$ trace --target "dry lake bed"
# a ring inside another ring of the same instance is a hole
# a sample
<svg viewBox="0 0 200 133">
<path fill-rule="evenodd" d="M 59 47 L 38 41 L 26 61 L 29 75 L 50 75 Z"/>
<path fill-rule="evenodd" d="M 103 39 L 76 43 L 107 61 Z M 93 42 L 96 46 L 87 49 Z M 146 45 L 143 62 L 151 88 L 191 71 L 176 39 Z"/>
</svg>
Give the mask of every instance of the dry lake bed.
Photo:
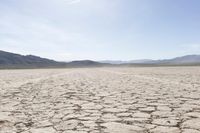
<svg viewBox="0 0 200 133">
<path fill-rule="evenodd" d="M 139 67 L 137 68 L 93 68 L 71 69 L 44 69 L 22 70 L 0 70 L 0 133 L 200 133 L 200 67 L 147 67 L 145 68 Z"/>
</svg>

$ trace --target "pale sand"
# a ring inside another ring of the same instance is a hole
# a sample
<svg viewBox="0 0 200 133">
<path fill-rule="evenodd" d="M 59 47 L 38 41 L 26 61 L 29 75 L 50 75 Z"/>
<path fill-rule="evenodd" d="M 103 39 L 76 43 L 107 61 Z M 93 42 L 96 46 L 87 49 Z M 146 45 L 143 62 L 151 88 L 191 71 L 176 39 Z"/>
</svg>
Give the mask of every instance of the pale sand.
<svg viewBox="0 0 200 133">
<path fill-rule="evenodd" d="M 151 68 L 94 68 L 72 69 L 61 69 L 15 70 L 0 70 L 0 133 L 200 133 L 200 67 L 153 67 Z"/>
</svg>

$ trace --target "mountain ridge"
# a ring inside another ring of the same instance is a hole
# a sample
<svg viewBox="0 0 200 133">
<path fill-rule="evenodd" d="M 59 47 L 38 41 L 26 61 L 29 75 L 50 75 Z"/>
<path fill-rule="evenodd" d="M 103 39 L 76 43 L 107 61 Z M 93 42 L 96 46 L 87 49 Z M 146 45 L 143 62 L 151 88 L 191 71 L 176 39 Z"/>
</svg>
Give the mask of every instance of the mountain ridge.
<svg viewBox="0 0 200 133">
<path fill-rule="evenodd" d="M 69 62 L 61 62 L 50 59 L 44 58 L 38 56 L 32 55 L 23 55 L 4 51 L 0 50 L 0 68 L 55 68 L 82 67 L 94 67 L 113 66 L 152 66 L 159 65 L 163 66 L 174 65 L 200 65 L 200 55 L 187 55 L 170 59 L 157 60 L 145 59 L 140 60 L 120 61 L 108 60 L 102 61 L 82 60 L 77 60 Z"/>
<path fill-rule="evenodd" d="M 66 62 L 61 62 L 45 58 L 39 57 L 40 56 L 30 55 L 24 55 L 8 52 L 0 50 L 0 68 L 57 68 L 74 67 L 92 67 L 106 65 L 98 62 L 87 60 L 78 61 Z"/>
<path fill-rule="evenodd" d="M 99 62 L 104 62 L 114 64 L 181 64 L 200 63 L 200 55 L 184 55 L 186 56 L 182 56 L 169 59 L 164 59 L 156 60 L 148 59 L 134 60 L 126 61 L 110 60 L 101 61 Z"/>
</svg>

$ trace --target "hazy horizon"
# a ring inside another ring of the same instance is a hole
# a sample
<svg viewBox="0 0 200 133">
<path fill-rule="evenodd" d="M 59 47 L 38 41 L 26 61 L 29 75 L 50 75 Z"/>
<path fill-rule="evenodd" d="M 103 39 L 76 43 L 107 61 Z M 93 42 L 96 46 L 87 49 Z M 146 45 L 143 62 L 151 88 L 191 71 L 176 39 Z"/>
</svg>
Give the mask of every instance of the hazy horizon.
<svg viewBox="0 0 200 133">
<path fill-rule="evenodd" d="M 198 54 L 200 53 L 200 30 L 199 32 L 200 24 L 200 0 L 124 0 L 41 0 L 1 0 L 0 3 L 0 49 L 2 50 L 25 55 L 30 54 L 60 61 L 85 60 L 85 59 L 98 61 L 105 60 L 121 60 L 125 61 L 143 59 L 167 59 L 185 55 Z"/>
</svg>

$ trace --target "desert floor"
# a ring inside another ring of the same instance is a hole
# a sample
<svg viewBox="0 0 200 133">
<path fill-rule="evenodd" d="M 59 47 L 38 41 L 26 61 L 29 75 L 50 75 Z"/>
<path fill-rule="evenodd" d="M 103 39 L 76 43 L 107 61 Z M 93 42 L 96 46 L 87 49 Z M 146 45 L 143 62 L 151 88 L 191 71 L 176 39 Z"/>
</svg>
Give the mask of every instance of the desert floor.
<svg viewBox="0 0 200 133">
<path fill-rule="evenodd" d="M 93 68 L 71 69 L 46 69 L 24 70 L 0 70 L 0 133 L 200 133 L 200 67 L 150 67 L 148 68 Z"/>
</svg>

